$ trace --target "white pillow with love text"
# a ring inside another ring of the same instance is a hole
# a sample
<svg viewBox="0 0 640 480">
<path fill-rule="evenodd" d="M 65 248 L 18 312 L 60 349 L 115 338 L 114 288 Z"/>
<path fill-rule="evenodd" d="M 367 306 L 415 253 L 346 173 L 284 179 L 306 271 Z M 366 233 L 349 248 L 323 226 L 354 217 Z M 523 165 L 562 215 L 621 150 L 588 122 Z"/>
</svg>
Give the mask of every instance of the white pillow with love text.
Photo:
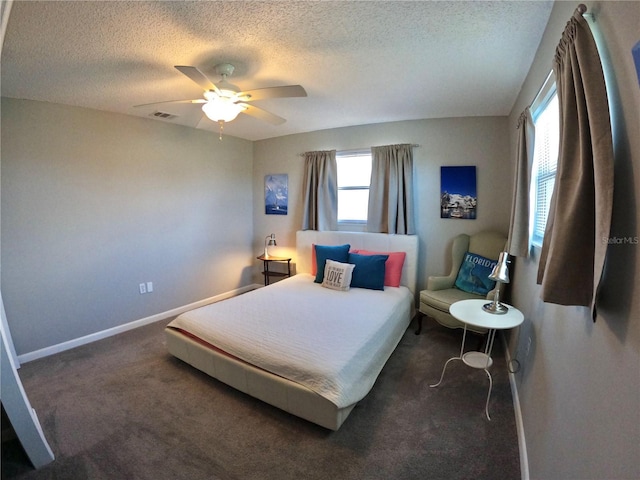
<svg viewBox="0 0 640 480">
<path fill-rule="evenodd" d="M 348 291 L 350 288 L 353 270 L 356 265 L 338 262 L 328 259 L 326 261 L 322 286 L 331 289 L 343 291 Z"/>
</svg>

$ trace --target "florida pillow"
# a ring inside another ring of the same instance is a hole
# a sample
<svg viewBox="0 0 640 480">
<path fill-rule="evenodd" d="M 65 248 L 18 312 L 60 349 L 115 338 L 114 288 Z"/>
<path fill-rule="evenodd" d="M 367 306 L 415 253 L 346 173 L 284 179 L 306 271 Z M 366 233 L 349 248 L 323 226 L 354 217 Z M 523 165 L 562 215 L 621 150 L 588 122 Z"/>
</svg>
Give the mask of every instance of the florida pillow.
<svg viewBox="0 0 640 480">
<path fill-rule="evenodd" d="M 315 283 L 323 283 L 324 272 L 326 260 L 331 260 L 343 263 L 348 263 L 348 259 L 350 246 L 348 243 L 344 245 L 335 246 L 315 245 L 314 248 L 316 259 L 316 272 Z"/>
<path fill-rule="evenodd" d="M 376 290 L 384 290 L 385 267 L 385 263 L 388 259 L 388 255 L 365 255 L 349 253 L 348 258 L 348 263 L 355 265 L 352 276 L 351 283 L 351 287 L 366 288 Z"/>
<path fill-rule="evenodd" d="M 324 278 L 321 286 L 336 290 L 345 291 L 349 291 L 352 278 L 352 273 L 356 265 L 338 262 L 328 259 L 325 261 Z"/>
<path fill-rule="evenodd" d="M 387 255 L 388 259 L 385 263 L 385 271 L 384 286 L 400 287 L 402 271 L 406 256 L 406 252 L 379 252 L 355 249 L 350 252 L 353 253 L 363 255 Z"/>
<path fill-rule="evenodd" d="M 476 254 L 466 252 L 455 282 L 455 287 L 463 291 L 480 295 L 485 296 L 495 287 L 495 281 L 489 279 L 488 277 L 497 263 L 497 260 L 491 260 Z"/>
</svg>

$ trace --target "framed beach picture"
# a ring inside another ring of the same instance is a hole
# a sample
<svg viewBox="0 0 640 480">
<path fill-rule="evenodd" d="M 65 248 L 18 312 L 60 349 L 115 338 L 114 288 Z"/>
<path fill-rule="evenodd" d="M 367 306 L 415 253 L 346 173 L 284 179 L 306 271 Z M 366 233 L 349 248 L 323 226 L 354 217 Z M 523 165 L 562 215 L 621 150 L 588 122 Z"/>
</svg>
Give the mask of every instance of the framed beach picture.
<svg viewBox="0 0 640 480">
<path fill-rule="evenodd" d="M 476 166 L 441 166 L 441 180 L 440 203 L 441 218 L 476 219 L 477 205 L 476 176 Z"/>
<path fill-rule="evenodd" d="M 268 215 L 287 215 L 288 207 L 288 174 L 272 174 L 265 176 L 265 213 Z"/>
</svg>

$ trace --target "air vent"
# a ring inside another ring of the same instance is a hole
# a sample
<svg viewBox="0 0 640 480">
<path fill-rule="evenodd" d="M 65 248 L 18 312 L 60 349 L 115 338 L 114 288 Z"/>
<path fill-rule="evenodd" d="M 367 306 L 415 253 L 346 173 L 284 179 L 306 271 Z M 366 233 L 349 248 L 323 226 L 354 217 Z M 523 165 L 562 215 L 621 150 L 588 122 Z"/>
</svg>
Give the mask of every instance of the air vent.
<svg viewBox="0 0 640 480">
<path fill-rule="evenodd" d="M 150 116 L 167 120 L 170 120 L 178 117 L 178 115 L 171 114 L 165 112 L 157 111 L 151 114 L 150 115 Z"/>
</svg>

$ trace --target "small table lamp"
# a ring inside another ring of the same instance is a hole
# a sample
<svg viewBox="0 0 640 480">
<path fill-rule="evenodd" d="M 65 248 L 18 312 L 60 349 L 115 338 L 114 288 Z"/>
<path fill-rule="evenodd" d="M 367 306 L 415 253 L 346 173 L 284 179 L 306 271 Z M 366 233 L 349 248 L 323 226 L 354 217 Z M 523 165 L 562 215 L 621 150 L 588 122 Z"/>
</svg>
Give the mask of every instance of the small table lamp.
<svg viewBox="0 0 640 480">
<path fill-rule="evenodd" d="M 508 263 L 510 263 L 507 252 L 501 252 L 497 263 L 488 278 L 502 284 L 508 283 L 510 282 L 508 268 Z M 488 313 L 495 314 L 504 314 L 508 311 L 508 307 L 499 302 L 500 290 L 500 285 L 496 286 L 493 302 L 483 305 L 483 310 Z"/>
<path fill-rule="evenodd" d="M 264 255 L 263 253 L 264 258 L 269 256 L 268 251 L 268 246 L 277 246 L 275 235 L 274 233 L 273 233 L 265 237 Z"/>
</svg>

